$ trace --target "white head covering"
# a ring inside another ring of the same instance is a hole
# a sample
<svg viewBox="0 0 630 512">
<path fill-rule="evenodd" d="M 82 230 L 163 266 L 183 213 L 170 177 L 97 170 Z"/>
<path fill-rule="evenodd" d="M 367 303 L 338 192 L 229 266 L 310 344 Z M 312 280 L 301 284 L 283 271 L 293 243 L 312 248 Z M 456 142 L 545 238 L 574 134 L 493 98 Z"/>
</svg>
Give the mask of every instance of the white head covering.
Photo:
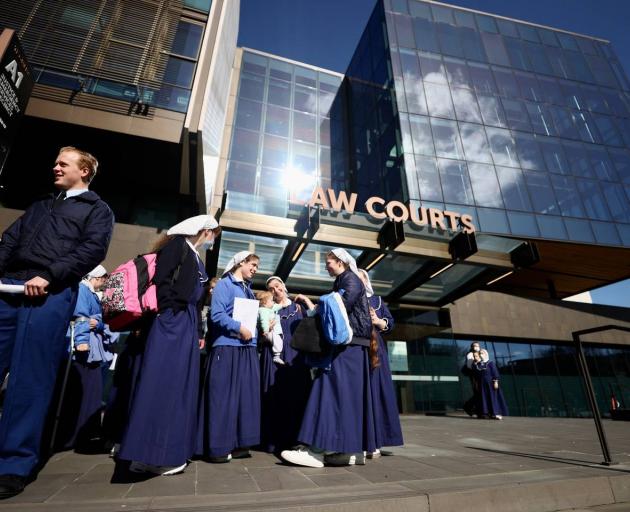
<svg viewBox="0 0 630 512">
<path fill-rule="evenodd" d="M 229 260 L 222 275 L 223 277 L 230 272 L 235 266 L 239 264 L 243 261 L 249 256 L 253 254 L 252 252 L 245 250 L 237 253 Z"/>
<path fill-rule="evenodd" d="M 193 236 L 203 229 L 213 229 L 219 226 L 219 224 L 213 216 L 209 215 L 199 215 L 194 217 L 191 217 L 171 227 L 167 232 L 168 236 L 178 235 Z"/>
<path fill-rule="evenodd" d="M 364 277 L 364 282 L 366 290 L 366 294 L 368 298 L 374 295 L 374 293 L 369 276 L 368 272 L 366 270 L 362 269 L 358 269 L 360 274 Z"/>
<path fill-rule="evenodd" d="M 336 248 L 331 251 L 338 259 L 347 264 L 352 272 L 360 278 L 360 275 L 356 264 L 356 260 L 344 249 L 340 248 Z"/>
<path fill-rule="evenodd" d="M 100 265 L 98 265 L 93 269 L 86 275 L 84 279 L 88 280 L 92 278 L 99 278 L 104 276 L 108 273 L 107 272 L 104 266 Z"/>
<path fill-rule="evenodd" d="M 286 294 L 288 295 L 288 291 L 286 285 L 283 280 L 279 277 L 274 275 L 274 276 L 269 277 L 266 281 L 266 287 L 268 288 L 269 283 L 273 280 L 277 280 L 281 283 Z"/>
</svg>

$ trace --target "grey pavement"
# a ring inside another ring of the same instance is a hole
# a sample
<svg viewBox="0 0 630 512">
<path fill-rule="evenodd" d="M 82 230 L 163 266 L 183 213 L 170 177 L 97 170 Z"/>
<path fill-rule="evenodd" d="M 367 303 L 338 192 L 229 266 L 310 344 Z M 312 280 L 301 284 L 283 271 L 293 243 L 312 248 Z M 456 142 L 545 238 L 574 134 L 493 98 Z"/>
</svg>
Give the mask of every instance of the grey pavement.
<svg viewBox="0 0 630 512">
<path fill-rule="evenodd" d="M 0 503 L 2 510 L 84 512 L 126 511 L 221 512 L 278 510 L 320 512 L 425 512 L 547 512 L 564 510 L 611 512 L 630 511 L 630 422 L 604 422 L 614 460 L 620 464 L 608 467 L 600 464 L 603 459 L 592 419 L 507 418 L 502 421 L 473 419 L 462 416 L 401 416 L 406 446 L 393 449 L 394 455 L 368 461 L 366 466 L 306 468 L 285 465 L 273 455 L 253 451 L 253 457 L 216 465 L 198 461 L 191 463 L 184 474 L 170 477 L 141 477 L 128 472 L 124 464 L 116 464 L 106 455 L 84 455 L 68 452 L 54 455 L 33 483 L 21 495 Z"/>
</svg>

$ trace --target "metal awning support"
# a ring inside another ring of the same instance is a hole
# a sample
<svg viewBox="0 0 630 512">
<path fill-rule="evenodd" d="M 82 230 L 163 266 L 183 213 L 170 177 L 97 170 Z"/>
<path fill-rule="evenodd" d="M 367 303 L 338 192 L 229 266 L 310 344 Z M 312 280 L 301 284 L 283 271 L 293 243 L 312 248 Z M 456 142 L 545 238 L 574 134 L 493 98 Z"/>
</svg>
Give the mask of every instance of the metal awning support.
<svg viewBox="0 0 630 512">
<path fill-rule="evenodd" d="M 286 280 L 310 241 L 318 230 L 320 225 L 320 208 L 306 205 L 300 215 L 295 224 L 296 238 L 289 241 L 281 257 L 274 274 L 284 280 Z"/>
</svg>

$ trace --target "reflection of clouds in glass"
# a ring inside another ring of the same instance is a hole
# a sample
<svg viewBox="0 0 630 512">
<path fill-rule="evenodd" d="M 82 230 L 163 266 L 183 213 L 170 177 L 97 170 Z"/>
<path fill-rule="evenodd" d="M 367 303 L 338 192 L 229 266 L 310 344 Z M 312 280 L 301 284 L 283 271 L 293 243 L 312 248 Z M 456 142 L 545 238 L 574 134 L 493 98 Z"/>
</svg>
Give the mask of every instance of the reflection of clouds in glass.
<svg viewBox="0 0 630 512">
<path fill-rule="evenodd" d="M 484 130 L 482 126 L 464 123 L 460 123 L 460 131 L 463 145 L 467 160 L 474 162 L 492 163 L 492 160 L 489 149 L 488 144 Z"/>
<path fill-rule="evenodd" d="M 496 175 L 493 166 L 475 163 L 469 163 L 468 168 L 476 204 L 480 206 L 503 208 L 503 203 Z"/>
<path fill-rule="evenodd" d="M 473 93 L 469 89 L 452 88 L 451 91 L 453 101 L 455 108 L 457 119 L 461 121 L 465 121 L 481 123 L 482 122 L 476 99 Z"/>
<path fill-rule="evenodd" d="M 442 202 L 443 200 L 442 192 L 440 184 L 439 176 L 435 159 L 430 157 L 420 157 L 416 157 L 416 166 L 418 178 L 418 182 L 420 194 L 420 198 L 424 201 L 433 201 Z"/>
<path fill-rule="evenodd" d="M 437 156 L 462 160 L 465 158 L 460 140 L 456 122 L 436 119 L 431 119 L 431 123 Z"/>
<path fill-rule="evenodd" d="M 495 164 L 513 167 L 518 167 L 518 161 L 513 140 L 509 131 L 495 128 L 488 128 L 487 132 L 490 144 L 492 154 Z"/>
<path fill-rule="evenodd" d="M 426 114 L 427 112 L 424 90 L 420 75 L 406 68 L 403 75 L 405 90 L 409 112 L 415 113 Z"/>
<path fill-rule="evenodd" d="M 454 118 L 454 111 L 450 92 L 448 86 L 430 83 L 425 83 L 425 89 L 429 113 L 432 116 L 441 117 Z"/>
<path fill-rule="evenodd" d="M 411 136 L 413 141 L 414 153 L 421 155 L 434 155 L 433 139 L 431 133 L 428 118 L 419 116 L 410 115 L 409 117 L 411 130 Z"/>
</svg>

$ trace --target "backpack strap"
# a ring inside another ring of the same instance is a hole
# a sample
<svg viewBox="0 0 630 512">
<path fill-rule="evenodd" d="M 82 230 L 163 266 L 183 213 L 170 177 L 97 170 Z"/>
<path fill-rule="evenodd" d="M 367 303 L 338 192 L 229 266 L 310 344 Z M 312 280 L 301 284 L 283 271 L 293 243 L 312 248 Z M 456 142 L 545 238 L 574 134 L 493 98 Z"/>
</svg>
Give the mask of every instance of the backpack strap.
<svg viewBox="0 0 630 512">
<path fill-rule="evenodd" d="M 181 268 L 182 267 L 187 255 L 189 250 L 188 245 L 189 244 L 185 242 L 180 261 L 173 274 L 171 278 L 171 285 L 172 287 L 177 280 L 179 276 Z"/>
</svg>

